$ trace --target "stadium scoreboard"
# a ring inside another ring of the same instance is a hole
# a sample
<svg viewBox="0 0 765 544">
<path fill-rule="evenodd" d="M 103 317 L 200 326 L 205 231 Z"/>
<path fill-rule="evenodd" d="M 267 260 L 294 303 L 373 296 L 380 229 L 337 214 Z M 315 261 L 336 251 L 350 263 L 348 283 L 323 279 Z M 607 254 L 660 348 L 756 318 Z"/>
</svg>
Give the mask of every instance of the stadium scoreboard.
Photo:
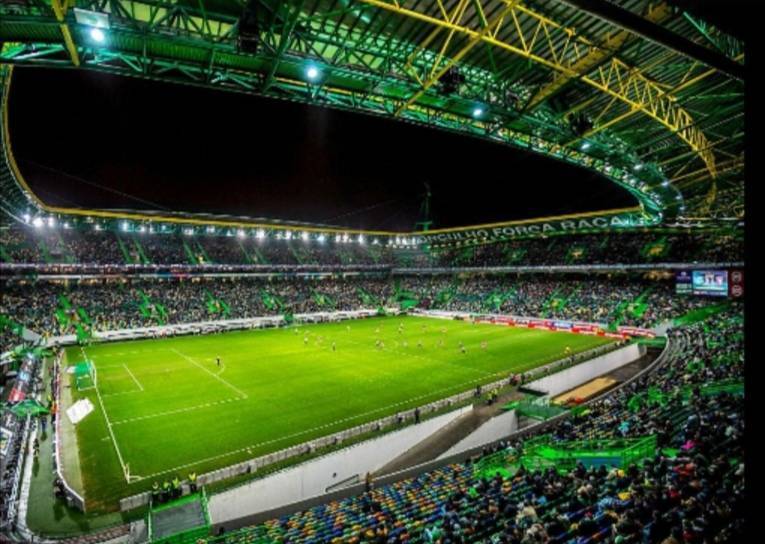
<svg viewBox="0 0 765 544">
<path fill-rule="evenodd" d="M 676 293 L 680 294 L 705 296 L 726 297 L 729 295 L 729 275 L 727 270 L 694 270 L 690 271 L 679 271 L 676 275 Z"/>
</svg>

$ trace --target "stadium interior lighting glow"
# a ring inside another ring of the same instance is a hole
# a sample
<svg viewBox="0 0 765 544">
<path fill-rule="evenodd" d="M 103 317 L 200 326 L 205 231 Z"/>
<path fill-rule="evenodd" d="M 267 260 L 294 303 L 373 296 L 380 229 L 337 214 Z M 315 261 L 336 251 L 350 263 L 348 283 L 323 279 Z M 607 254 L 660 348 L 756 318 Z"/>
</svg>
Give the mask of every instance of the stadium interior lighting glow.
<svg viewBox="0 0 765 544">
<path fill-rule="evenodd" d="M 265 238 L 265 234 L 264 230 L 260 229 L 256 231 L 256 237 L 257 239 L 261 239 Z"/>
<path fill-rule="evenodd" d="M 49 217 L 47 221 L 49 227 L 54 228 L 56 224 L 55 219 L 54 217 Z"/>
<path fill-rule="evenodd" d="M 309 239 L 309 234 L 307 231 L 303 231 L 301 235 L 303 241 L 308 241 Z"/>
<path fill-rule="evenodd" d="M 336 235 L 335 240 L 336 243 L 340 243 L 341 241 L 341 237 L 338 233 L 338 235 Z"/>
<path fill-rule="evenodd" d="M 325 239 L 325 235 L 323 234 L 319 234 L 318 239 L 317 237 L 318 242 L 323 243 L 324 243 Z"/>
<path fill-rule="evenodd" d="M 185 229 L 184 232 L 185 235 L 190 236 L 194 233 L 192 229 Z"/>
<path fill-rule="evenodd" d="M 147 228 L 143 225 L 140 225 L 137 230 L 138 230 L 139 233 L 144 233 L 146 229 Z"/>
<path fill-rule="evenodd" d="M 587 141 L 583 142 L 581 146 L 581 150 L 585 151 L 591 147 L 591 146 L 590 142 L 585 142 Z"/>
<path fill-rule="evenodd" d="M 97 224 L 96 223 L 95 227 L 94 227 L 96 231 L 101 231 L 102 229 L 101 225 Z"/>
<path fill-rule="evenodd" d="M 245 237 L 245 233 L 244 230 L 240 229 L 237 231 L 237 235 L 239 238 L 243 238 Z"/>
<path fill-rule="evenodd" d="M 64 229 L 68 229 L 70 228 L 70 224 L 67 222 L 65 222 L 63 226 Z"/>
<path fill-rule="evenodd" d="M 343 234 L 343 242 L 346 243 L 349 241 L 349 237 L 347 233 L 345 234 Z"/>
<path fill-rule="evenodd" d="M 638 163 L 634 165 L 633 169 L 636 171 L 638 171 L 642 169 L 643 165 L 642 163 Z"/>
<path fill-rule="evenodd" d="M 213 226 L 208 226 L 206 229 L 207 233 L 209 233 L 211 234 L 215 232 L 215 227 Z"/>
<path fill-rule="evenodd" d="M 365 241 L 363 235 L 359 235 L 358 238 L 358 243 L 360 244 L 364 244 Z"/>
<path fill-rule="evenodd" d="M 664 187 L 668 187 L 670 183 L 669 180 L 664 180 L 661 185 Z"/>
<path fill-rule="evenodd" d="M 105 41 L 105 35 L 103 31 L 99 28 L 95 27 L 90 30 L 90 36 L 95 42 L 102 43 Z"/>
<path fill-rule="evenodd" d="M 292 234 L 291 231 L 286 231 L 286 233 L 284 235 L 285 239 L 290 240 L 292 238 Z"/>
<path fill-rule="evenodd" d="M 473 117 L 478 118 L 482 116 L 484 112 L 483 108 L 479 107 L 475 107 L 473 110 L 472 115 L 473 113 Z"/>
<path fill-rule="evenodd" d="M 127 232 L 129 228 L 129 225 L 126 221 L 122 223 L 122 230 L 125 232 Z"/>
<path fill-rule="evenodd" d="M 372 241 L 373 245 L 377 245 L 379 244 L 379 240 L 376 238 Z"/>
<path fill-rule="evenodd" d="M 41 228 L 44 224 L 43 220 L 39 217 L 35 217 L 32 222 L 33 226 L 37 228 Z"/>
<path fill-rule="evenodd" d="M 306 75 L 309 80 L 315 80 L 318 78 L 320 74 L 319 69 L 315 66 L 309 66 L 306 70 Z"/>
<path fill-rule="evenodd" d="M 25 213 L 23 216 L 23 218 L 25 223 L 29 223 L 31 219 L 31 217 L 29 213 Z"/>
</svg>

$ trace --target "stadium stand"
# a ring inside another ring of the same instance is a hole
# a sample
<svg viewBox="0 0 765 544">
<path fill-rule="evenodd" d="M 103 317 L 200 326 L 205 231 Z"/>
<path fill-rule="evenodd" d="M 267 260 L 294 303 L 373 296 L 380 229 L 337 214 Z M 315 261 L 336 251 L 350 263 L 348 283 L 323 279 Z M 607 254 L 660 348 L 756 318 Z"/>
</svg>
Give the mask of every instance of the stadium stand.
<svg viewBox="0 0 765 544">
<path fill-rule="evenodd" d="M 56 317 L 62 295 L 75 309 L 82 308 L 92 321 L 93 330 L 111 330 L 163 324 L 172 324 L 284 314 L 286 310 L 296 314 L 330 310 L 339 311 L 369 308 L 371 295 L 374 310 L 379 305 L 396 306 L 396 280 L 389 277 L 341 279 L 228 277 L 222 278 L 150 279 L 84 279 L 76 282 L 19 280 L 3 282 L 4 295 L 0 304 L 0 314 L 11 316 L 30 330 L 42 334 L 71 333 L 71 325 Z M 544 317 L 646 327 L 687 313 L 706 304 L 703 299 L 673 296 L 674 283 L 666 280 L 652 281 L 636 277 L 572 277 L 568 275 L 524 275 L 502 276 L 493 275 L 464 278 L 456 276 L 400 276 L 399 289 L 413 293 L 420 308 L 453 311 Z M 154 314 L 140 311 L 145 297 L 167 311 L 160 324 Z M 210 298 L 224 302 L 228 308 L 224 313 L 210 307 Z M 268 295 L 280 301 L 275 305 L 268 305 Z M 314 291 L 326 295 L 320 302 L 313 295 Z"/>
<path fill-rule="evenodd" d="M 384 244 L 379 246 L 338 243 L 331 240 L 322 245 L 295 240 L 279 240 L 259 241 L 249 237 L 209 235 L 191 238 L 181 234 L 127 234 L 108 231 L 39 228 L 14 224 L 0 228 L 0 257 L 4 262 L 21 263 L 71 263 L 108 265 L 125 264 L 193 265 L 204 264 L 239 265 L 322 265 L 335 266 L 372 265 L 410 268 L 448 266 L 476 267 L 525 265 L 536 266 L 574 264 L 639 264 L 643 263 L 734 262 L 741 258 L 744 241 L 739 231 L 708 233 L 699 232 L 653 231 L 630 233 L 568 235 L 466 246 L 461 248 L 431 247 L 390 248 Z"/>
</svg>

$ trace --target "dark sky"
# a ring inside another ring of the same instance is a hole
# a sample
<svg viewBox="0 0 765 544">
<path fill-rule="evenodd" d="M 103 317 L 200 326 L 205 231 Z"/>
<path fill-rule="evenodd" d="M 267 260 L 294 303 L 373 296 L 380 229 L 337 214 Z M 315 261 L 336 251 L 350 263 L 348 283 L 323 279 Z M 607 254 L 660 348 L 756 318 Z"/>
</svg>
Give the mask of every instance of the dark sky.
<svg viewBox="0 0 765 544">
<path fill-rule="evenodd" d="M 456 134 L 375 117 L 257 97 L 73 70 L 15 69 L 10 99 L 11 134 L 14 152 L 24 176 L 46 203 L 109 208 L 158 209 L 217 213 L 325 223 L 371 229 L 411 230 L 419 216 L 424 181 L 431 184 L 433 227 L 446 227 L 635 205 L 635 201 L 626 191 L 583 169 L 508 147 Z"/>
</svg>

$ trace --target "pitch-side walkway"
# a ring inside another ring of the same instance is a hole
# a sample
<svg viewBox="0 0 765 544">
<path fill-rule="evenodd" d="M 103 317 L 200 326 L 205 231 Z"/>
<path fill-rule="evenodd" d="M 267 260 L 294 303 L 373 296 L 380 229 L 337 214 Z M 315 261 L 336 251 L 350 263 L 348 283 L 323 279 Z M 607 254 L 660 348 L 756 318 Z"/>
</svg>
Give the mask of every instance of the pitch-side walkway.
<svg viewBox="0 0 765 544">
<path fill-rule="evenodd" d="M 373 476 L 378 477 L 396 472 L 414 466 L 436 459 L 450 448 L 472 433 L 487 421 L 502 412 L 501 406 L 518 399 L 524 395 L 514 388 L 499 397 L 493 405 L 479 404 L 472 410 L 435 433 L 377 471 Z"/>
</svg>

